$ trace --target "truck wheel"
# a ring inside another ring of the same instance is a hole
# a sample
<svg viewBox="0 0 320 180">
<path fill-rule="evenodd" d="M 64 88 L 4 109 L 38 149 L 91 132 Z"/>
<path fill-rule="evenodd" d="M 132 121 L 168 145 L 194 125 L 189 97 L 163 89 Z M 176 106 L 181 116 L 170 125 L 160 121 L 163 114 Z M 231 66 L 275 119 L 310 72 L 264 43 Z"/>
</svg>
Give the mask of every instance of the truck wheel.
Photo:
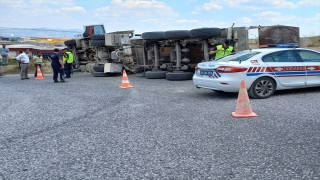
<svg viewBox="0 0 320 180">
<path fill-rule="evenodd" d="M 90 39 L 93 40 L 105 40 L 105 35 L 103 34 L 94 34 L 92 35 L 91 35 Z"/>
<path fill-rule="evenodd" d="M 169 72 L 167 73 L 166 74 L 166 79 L 172 81 L 190 80 L 192 80 L 193 74 L 195 73 L 191 72 Z"/>
<path fill-rule="evenodd" d="M 103 65 L 101 66 L 93 66 L 93 70 L 96 72 L 104 72 L 104 66 Z"/>
<path fill-rule="evenodd" d="M 108 73 L 98 72 L 94 72 L 93 75 L 95 77 L 108 77 L 117 76 L 117 73 Z"/>
<path fill-rule="evenodd" d="M 76 45 L 76 42 L 73 38 L 72 40 L 68 40 L 63 43 L 67 46 L 73 45 Z"/>
<path fill-rule="evenodd" d="M 164 33 L 163 31 L 160 31 L 156 32 L 148 32 L 142 33 L 142 38 L 146 40 L 162 40 L 166 39 L 164 37 Z"/>
<path fill-rule="evenodd" d="M 105 46 L 105 40 L 91 40 L 91 46 L 101 46 L 99 47 L 104 46 Z"/>
<path fill-rule="evenodd" d="M 168 31 L 164 32 L 164 38 L 167 39 L 189 39 L 190 37 L 190 31 L 188 30 L 170 30 L 172 31 Z"/>
<path fill-rule="evenodd" d="M 206 39 L 210 39 L 214 37 L 217 37 L 221 35 L 221 29 L 219 28 L 196 28 L 198 29 L 194 29 L 190 30 L 190 34 L 191 38 L 197 38 Z"/>
<path fill-rule="evenodd" d="M 145 77 L 148 79 L 165 79 L 166 77 L 166 75 L 167 71 L 149 71 L 145 72 Z"/>
<path fill-rule="evenodd" d="M 262 77 L 260 78 L 259 78 L 253 82 L 249 90 L 249 96 L 250 94 L 254 95 L 250 97 L 262 99 L 268 98 L 273 95 L 276 89 L 276 84 L 274 80 L 268 77 Z"/>
</svg>

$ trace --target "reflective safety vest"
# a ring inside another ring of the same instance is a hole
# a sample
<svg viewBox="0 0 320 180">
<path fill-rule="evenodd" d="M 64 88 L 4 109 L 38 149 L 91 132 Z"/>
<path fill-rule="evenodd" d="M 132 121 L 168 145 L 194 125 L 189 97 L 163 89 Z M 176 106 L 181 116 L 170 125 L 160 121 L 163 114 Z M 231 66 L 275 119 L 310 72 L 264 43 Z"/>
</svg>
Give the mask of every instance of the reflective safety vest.
<svg viewBox="0 0 320 180">
<path fill-rule="evenodd" d="M 65 63 L 67 61 L 68 64 L 70 64 L 74 62 L 73 54 L 72 53 L 68 51 L 69 52 L 65 52 L 63 56 L 63 63 Z"/>
<path fill-rule="evenodd" d="M 222 56 L 231 54 L 233 49 L 232 45 L 231 47 L 230 45 L 227 49 L 223 49 L 225 48 L 221 45 L 217 45 L 219 46 L 216 46 L 217 50 L 215 54 L 215 59 L 216 59 Z"/>
</svg>

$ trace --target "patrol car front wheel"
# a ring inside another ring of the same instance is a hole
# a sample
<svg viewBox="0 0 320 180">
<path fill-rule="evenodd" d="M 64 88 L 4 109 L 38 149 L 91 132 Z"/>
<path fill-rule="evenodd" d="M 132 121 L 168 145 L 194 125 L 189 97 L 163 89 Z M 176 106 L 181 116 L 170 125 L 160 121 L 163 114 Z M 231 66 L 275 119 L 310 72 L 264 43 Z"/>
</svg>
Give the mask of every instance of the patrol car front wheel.
<svg viewBox="0 0 320 180">
<path fill-rule="evenodd" d="M 270 78 L 266 77 L 262 77 L 260 78 L 259 78 L 255 81 L 252 84 L 248 92 L 249 96 L 253 98 L 263 99 L 268 98 L 273 95 L 276 89 L 276 84 L 274 80 Z"/>
</svg>

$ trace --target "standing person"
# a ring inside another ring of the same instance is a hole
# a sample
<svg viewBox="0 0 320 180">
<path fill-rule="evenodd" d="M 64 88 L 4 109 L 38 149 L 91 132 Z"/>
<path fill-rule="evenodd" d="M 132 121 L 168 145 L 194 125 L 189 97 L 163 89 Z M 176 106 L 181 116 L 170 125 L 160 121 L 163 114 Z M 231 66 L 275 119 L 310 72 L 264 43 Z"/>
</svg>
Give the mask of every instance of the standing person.
<svg viewBox="0 0 320 180">
<path fill-rule="evenodd" d="M 215 58 L 213 59 L 216 59 L 223 56 L 231 54 L 233 52 L 235 52 L 233 47 L 231 45 L 230 47 L 231 41 L 232 40 L 225 40 L 224 44 L 222 45 L 218 45 L 209 52 L 210 55 L 215 54 Z"/>
<path fill-rule="evenodd" d="M 42 69 L 41 66 L 42 68 L 42 63 L 44 63 L 44 67 L 45 66 L 47 65 L 43 62 L 43 59 L 41 52 L 38 52 L 36 56 L 33 56 L 32 61 L 33 59 L 32 63 L 34 67 L 35 65 L 36 70 L 35 68 L 35 75 L 33 76 L 37 77 L 37 67 L 39 67 L 42 73 Z"/>
<path fill-rule="evenodd" d="M 29 49 L 25 49 L 24 52 L 17 56 L 16 59 L 17 60 L 21 63 L 21 68 L 20 72 L 21 80 L 29 79 L 28 76 L 28 70 L 29 60 L 30 62 L 28 54 L 30 52 Z"/>
<path fill-rule="evenodd" d="M 63 60 L 64 66 L 65 67 L 64 71 L 66 75 L 66 78 L 71 78 L 72 65 L 74 61 L 73 55 L 68 48 L 64 48 L 63 50 L 64 50 Z"/>
<path fill-rule="evenodd" d="M 21 69 L 21 62 L 19 61 L 18 62 L 20 71 Z M 17 55 L 17 56 L 21 54 L 22 53 L 24 52 L 20 51 L 19 51 Z"/>
<path fill-rule="evenodd" d="M 51 53 L 49 57 L 48 57 L 51 61 L 51 65 L 53 69 L 53 74 L 54 72 L 53 77 L 54 83 L 60 82 L 56 79 L 58 79 L 58 74 L 60 74 L 60 78 L 61 82 L 65 82 L 63 75 L 64 77 L 64 66 L 62 61 L 58 53 L 59 53 L 59 49 L 55 48 L 57 49 L 54 49 L 54 53 L 52 55 Z"/>
<path fill-rule="evenodd" d="M 3 62 L 3 66 L 9 65 L 8 64 L 8 56 L 9 50 L 4 43 L 2 46 L 2 48 L 0 48 L 0 51 L 2 56 Z"/>
<path fill-rule="evenodd" d="M 0 78 L 3 78 L 1 77 L 2 75 L 2 57 L 0 53 Z"/>
</svg>

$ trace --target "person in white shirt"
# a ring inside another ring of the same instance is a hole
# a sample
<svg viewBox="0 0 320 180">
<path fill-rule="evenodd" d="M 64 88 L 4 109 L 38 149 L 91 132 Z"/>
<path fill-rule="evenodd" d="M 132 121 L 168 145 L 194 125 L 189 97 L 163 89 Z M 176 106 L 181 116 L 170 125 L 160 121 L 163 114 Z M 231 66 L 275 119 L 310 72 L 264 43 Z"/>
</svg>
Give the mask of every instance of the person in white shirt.
<svg viewBox="0 0 320 180">
<path fill-rule="evenodd" d="M 16 60 L 17 60 L 22 64 L 20 65 L 21 69 L 20 72 L 21 80 L 29 79 L 28 76 L 28 70 L 29 60 L 30 62 L 28 54 L 30 52 L 29 49 L 25 49 L 23 53 L 19 54 L 16 58 Z"/>
</svg>

